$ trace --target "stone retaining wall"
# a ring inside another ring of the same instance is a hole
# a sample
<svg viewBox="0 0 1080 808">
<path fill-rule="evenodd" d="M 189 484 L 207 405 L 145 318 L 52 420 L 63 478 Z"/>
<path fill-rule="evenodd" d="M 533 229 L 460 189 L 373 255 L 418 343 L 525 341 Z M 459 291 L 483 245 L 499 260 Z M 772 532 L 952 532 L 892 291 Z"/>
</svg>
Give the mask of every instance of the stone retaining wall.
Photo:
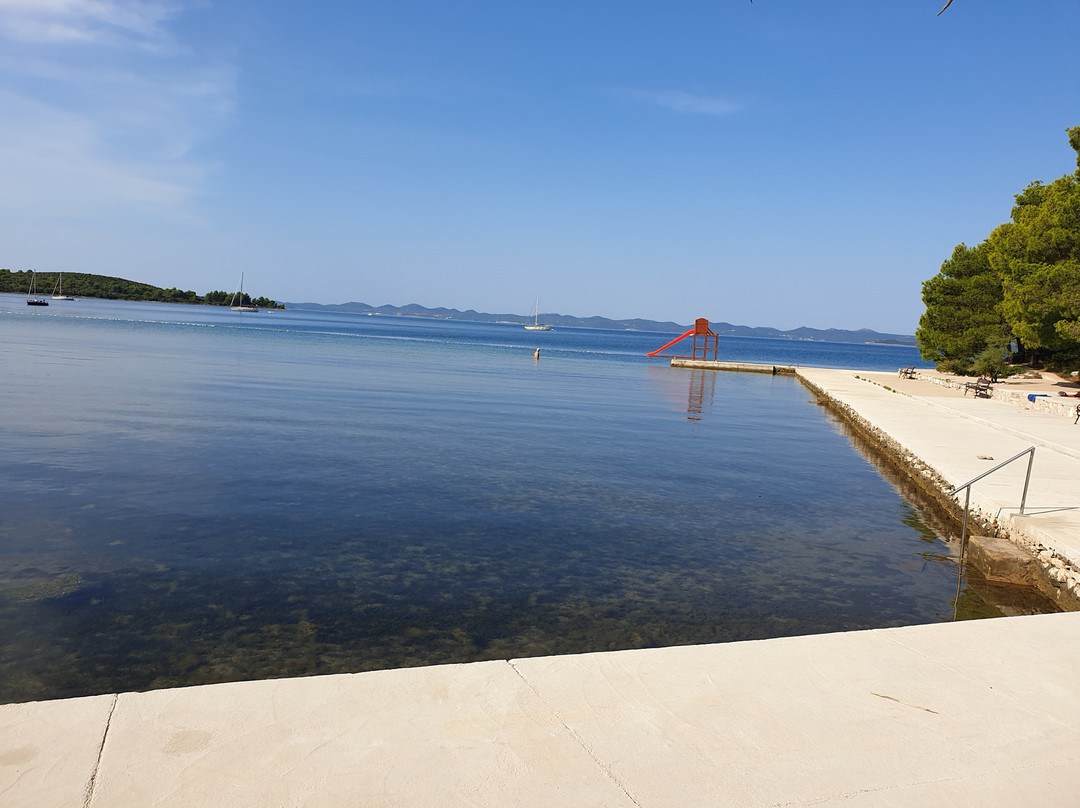
<svg viewBox="0 0 1080 808">
<path fill-rule="evenodd" d="M 992 398 L 995 400 L 1031 409 L 1044 411 L 1072 419 L 1076 417 L 1077 407 L 1080 403 L 1080 398 L 1069 396 L 1054 396 L 1043 394 L 1034 394 L 1030 391 L 1010 390 L 998 385 L 993 387 Z M 953 379 L 917 372 L 915 378 L 937 384 L 952 389 L 963 389 L 965 383 L 972 379 Z M 1028 395 L 1034 395 L 1034 400 L 1029 399 Z"/>
<path fill-rule="evenodd" d="M 853 408 L 835 398 L 800 374 L 796 374 L 801 382 L 814 393 L 820 403 L 838 415 L 893 467 L 904 474 L 957 521 L 963 519 L 963 510 L 959 503 L 948 494 L 954 489 L 936 470 L 890 436 L 857 413 Z M 1051 548 L 1018 530 L 1014 523 L 1003 524 L 972 506 L 969 515 L 969 534 L 974 530 L 1008 539 L 1033 561 L 1030 583 L 1065 611 L 1080 611 L 1080 572 Z"/>
</svg>

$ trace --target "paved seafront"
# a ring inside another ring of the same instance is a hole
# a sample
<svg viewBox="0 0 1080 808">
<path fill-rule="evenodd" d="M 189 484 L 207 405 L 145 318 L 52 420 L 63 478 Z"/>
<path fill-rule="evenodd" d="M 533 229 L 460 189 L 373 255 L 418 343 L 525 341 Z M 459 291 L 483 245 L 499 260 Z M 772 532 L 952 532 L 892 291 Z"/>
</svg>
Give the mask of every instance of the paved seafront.
<svg viewBox="0 0 1080 808">
<path fill-rule="evenodd" d="M 552 657 L 210 686 L 0 706 L 0 806 L 7 808 L 189 806 L 957 806 L 1080 805 L 1077 775 L 1080 770 L 1080 611 L 751 642 Z M 1080 540 L 1080 425 L 1051 408 L 1027 407 L 1026 396 L 975 400 L 937 379 L 897 380 L 895 374 L 801 369 L 805 379 L 870 423 L 951 484 L 961 483 L 1032 444 L 1037 447 L 1025 517 L 1016 516 L 1026 463 L 977 484 L 972 498 L 982 512 L 1036 539 L 1056 559 L 1075 559 Z"/>
<path fill-rule="evenodd" d="M 998 522 L 1022 544 L 1046 548 L 1063 563 L 1080 569 L 1080 424 L 1075 424 L 1078 399 L 1058 394 L 1080 392 L 1080 386 L 1049 375 L 1039 379 L 1012 379 L 996 385 L 990 399 L 963 393 L 963 380 L 926 370 L 915 379 L 901 379 L 894 373 L 803 368 L 797 374 L 904 448 L 919 463 L 931 469 L 950 486 L 959 486 L 1027 448 L 1036 447 L 1024 515 L 1019 513 L 1028 461 L 1025 457 L 972 485 L 971 506 L 988 519 Z M 1062 585 L 1080 584 L 1078 576 L 1062 574 Z"/>
</svg>

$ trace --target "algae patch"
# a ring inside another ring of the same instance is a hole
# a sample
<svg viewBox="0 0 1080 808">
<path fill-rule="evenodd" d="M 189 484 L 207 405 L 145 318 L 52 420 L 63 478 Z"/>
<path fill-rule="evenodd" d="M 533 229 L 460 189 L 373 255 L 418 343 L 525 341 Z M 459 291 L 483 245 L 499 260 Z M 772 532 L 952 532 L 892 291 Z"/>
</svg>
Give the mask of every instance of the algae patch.
<svg viewBox="0 0 1080 808">
<path fill-rule="evenodd" d="M 82 587 L 84 582 L 81 575 L 77 573 L 66 573 L 54 576 L 38 578 L 27 581 L 22 581 L 16 586 L 11 586 L 16 582 L 8 582 L 8 586 L 0 587 L 0 591 L 6 588 L 5 594 L 16 602 L 34 602 L 61 597 L 77 590 Z"/>
</svg>

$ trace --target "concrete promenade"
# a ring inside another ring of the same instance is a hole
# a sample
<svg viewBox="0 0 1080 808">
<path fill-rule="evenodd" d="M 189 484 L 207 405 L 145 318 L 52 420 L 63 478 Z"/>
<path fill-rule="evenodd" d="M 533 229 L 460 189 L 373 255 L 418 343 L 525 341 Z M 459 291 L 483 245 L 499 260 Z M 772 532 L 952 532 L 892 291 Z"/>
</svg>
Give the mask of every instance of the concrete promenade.
<svg viewBox="0 0 1080 808">
<path fill-rule="evenodd" d="M 639 806 L 1080 806 L 1080 611 L 740 643 L 500 661 L 346 675 L 229 684 L 0 706 L 0 805 L 4 808 L 119 808 L 159 806 Z M 902 445 L 944 480 L 960 483 L 1029 445 L 1037 445 L 1027 517 L 1014 516 L 1024 472 L 976 486 L 979 508 L 1028 531 L 1058 558 L 1076 558 L 1080 496 L 1080 428 L 1067 416 L 999 398 L 976 401 L 931 379 L 898 380 L 896 374 L 800 369 L 800 375 Z"/>
<path fill-rule="evenodd" d="M 972 486 L 971 506 L 987 519 L 999 523 L 1018 543 L 1058 559 L 1062 585 L 1080 591 L 1080 578 L 1067 567 L 1080 567 L 1080 424 L 1074 424 L 1078 399 L 1058 394 L 1080 392 L 1080 387 L 1048 374 L 1040 379 L 1009 379 L 995 386 L 991 399 L 963 393 L 963 381 L 932 371 L 921 371 L 916 379 L 900 379 L 897 373 L 800 368 L 797 374 L 901 446 L 910 456 L 909 461 L 926 467 L 952 487 L 959 486 L 1031 446 L 1036 448 L 1024 515 L 1019 512 L 1028 462 L 1024 457 Z"/>
</svg>

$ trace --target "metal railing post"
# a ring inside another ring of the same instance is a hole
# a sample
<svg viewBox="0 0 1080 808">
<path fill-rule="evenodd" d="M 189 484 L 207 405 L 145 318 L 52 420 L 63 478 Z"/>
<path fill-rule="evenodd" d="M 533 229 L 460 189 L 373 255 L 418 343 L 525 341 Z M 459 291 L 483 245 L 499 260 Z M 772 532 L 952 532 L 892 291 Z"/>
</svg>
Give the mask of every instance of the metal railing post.
<svg viewBox="0 0 1080 808">
<path fill-rule="evenodd" d="M 971 486 L 967 485 L 965 490 L 966 490 L 964 513 L 962 527 L 960 560 L 962 563 L 965 558 L 966 546 L 966 535 L 970 500 Z"/>
<path fill-rule="evenodd" d="M 1034 447 L 1031 447 L 1029 455 L 1028 463 L 1024 486 L 1019 512 L 1022 516 L 1024 512 L 1033 462 L 1034 452 Z"/>
<path fill-rule="evenodd" d="M 974 483 L 993 473 L 1026 454 L 1029 456 L 1027 469 L 1019 512 L 1022 516 L 1025 509 L 1033 462 L 1035 446 L 1031 446 L 954 489 L 948 496 L 953 497 L 962 490 L 966 490 L 964 512 L 962 526 L 960 562 L 962 563 L 965 557 L 967 525 L 970 507 L 971 488 Z"/>
</svg>

